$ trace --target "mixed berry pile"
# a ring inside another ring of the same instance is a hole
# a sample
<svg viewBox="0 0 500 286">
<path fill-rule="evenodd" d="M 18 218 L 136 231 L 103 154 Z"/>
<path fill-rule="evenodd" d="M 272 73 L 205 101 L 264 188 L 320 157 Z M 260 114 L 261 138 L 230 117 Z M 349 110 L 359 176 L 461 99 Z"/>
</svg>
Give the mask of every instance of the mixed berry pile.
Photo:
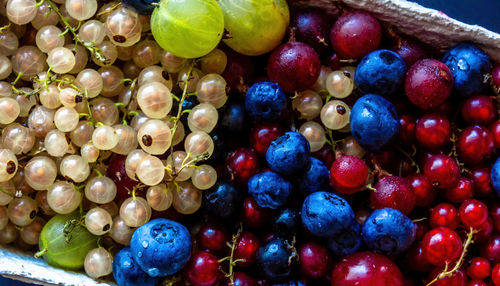
<svg viewBox="0 0 500 286">
<path fill-rule="evenodd" d="M 0 0 L 0 243 L 31 251 L 51 265 L 68 270 L 83 270 L 94 279 L 114 280 L 120 285 L 391 285 L 442 285 L 465 286 L 500 285 L 500 122 L 499 117 L 500 69 L 480 48 L 470 43 L 460 43 L 443 54 L 408 36 L 398 35 L 395 29 L 366 12 L 340 7 L 339 16 L 328 15 L 322 10 L 300 8 L 283 0 L 132 0 L 112 1 L 78 0 Z"/>
</svg>

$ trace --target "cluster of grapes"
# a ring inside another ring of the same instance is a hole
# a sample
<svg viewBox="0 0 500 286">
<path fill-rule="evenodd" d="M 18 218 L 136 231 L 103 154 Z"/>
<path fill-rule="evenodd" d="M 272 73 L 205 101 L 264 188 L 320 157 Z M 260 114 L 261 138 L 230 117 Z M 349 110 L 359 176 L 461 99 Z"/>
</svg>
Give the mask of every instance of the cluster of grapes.
<svg viewBox="0 0 500 286">
<path fill-rule="evenodd" d="M 443 55 L 413 39 L 400 37 L 367 12 L 345 11 L 335 20 L 321 10 L 296 8 L 291 15 L 286 0 L 136 0 L 109 1 L 75 0 L 0 0 L 0 243 L 31 251 L 38 244 L 37 257 L 42 257 L 51 265 L 71 270 L 84 269 L 91 278 L 114 277 L 119 285 L 190 283 L 194 285 L 264 285 L 276 283 L 287 285 L 375 285 L 403 285 L 403 281 L 441 285 L 465 285 L 469 276 L 472 285 L 500 284 L 500 202 L 500 159 L 494 163 L 500 143 L 497 99 L 493 95 L 500 92 L 500 65 L 493 69 L 488 55 L 472 44 L 460 44 Z"/>
</svg>

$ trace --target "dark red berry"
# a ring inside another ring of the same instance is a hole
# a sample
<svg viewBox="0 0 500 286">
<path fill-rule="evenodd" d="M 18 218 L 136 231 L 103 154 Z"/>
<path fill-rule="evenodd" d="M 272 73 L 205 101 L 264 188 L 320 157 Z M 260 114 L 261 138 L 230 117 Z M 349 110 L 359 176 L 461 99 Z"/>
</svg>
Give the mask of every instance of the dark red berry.
<svg viewBox="0 0 500 286">
<path fill-rule="evenodd" d="M 314 279 L 324 277 L 328 274 L 332 264 L 332 259 L 327 249 L 322 245 L 312 241 L 310 241 L 305 243 L 300 247 L 299 254 L 300 267 L 301 271 L 306 277 Z"/>
<path fill-rule="evenodd" d="M 242 55 L 236 52 L 231 49 L 223 49 L 227 56 L 227 63 L 225 71 L 222 75 L 227 82 L 227 86 L 232 90 L 238 91 L 244 94 L 248 89 L 250 84 L 253 83 L 255 76 L 255 66 L 253 57 Z"/>
<path fill-rule="evenodd" d="M 413 188 L 416 199 L 415 205 L 423 207 L 431 205 L 435 199 L 437 194 L 436 190 L 433 188 L 431 183 L 427 177 L 423 174 L 414 174 L 407 178 Z"/>
<path fill-rule="evenodd" d="M 403 286 L 404 284 L 403 276 L 398 266 L 385 256 L 371 252 L 359 252 L 343 258 L 335 267 L 332 274 L 331 283 L 332 286 L 369 286 L 380 285 Z"/>
<path fill-rule="evenodd" d="M 458 211 L 454 206 L 448 203 L 441 203 L 434 207 L 431 211 L 429 221 L 431 228 L 446 227 L 453 230 L 457 228 L 459 224 L 459 220 Z"/>
<path fill-rule="evenodd" d="M 481 257 L 488 259 L 494 263 L 496 263 L 500 262 L 500 234 L 495 234 L 497 235 L 490 236 L 490 237 L 487 241 L 482 244 L 481 251 Z"/>
<path fill-rule="evenodd" d="M 459 209 L 459 213 L 460 219 L 466 228 L 475 228 L 483 224 L 487 219 L 488 215 L 488 211 L 487 206 L 483 203 L 477 200 L 473 199 L 469 199 L 464 201 L 461 205 Z"/>
<path fill-rule="evenodd" d="M 442 278 L 438 280 L 434 283 L 431 285 L 436 286 L 466 286 L 467 280 L 465 273 L 461 270 L 460 269 L 456 271 L 450 276 L 447 276 Z M 429 275 L 428 282 L 432 281 L 437 276 L 441 273 L 442 273 L 444 269 L 440 267 L 439 267 L 431 271 Z"/>
<path fill-rule="evenodd" d="M 315 51 L 321 55 L 327 54 L 330 49 L 330 36 L 331 18 L 323 10 L 315 9 L 310 9 L 297 12 L 292 19 L 290 26 L 293 28 L 295 37 L 297 41 L 303 42 L 311 46 Z"/>
<path fill-rule="evenodd" d="M 451 94 L 453 83 L 453 75 L 447 66 L 441 62 L 433 59 L 422 59 L 424 60 L 417 61 L 408 71 L 405 83 L 405 90 L 409 100 L 419 108 L 426 110 L 435 108 L 444 103 Z"/>
<path fill-rule="evenodd" d="M 243 223 L 247 226 L 251 228 L 259 228 L 265 225 L 269 220 L 272 215 L 271 209 L 262 207 L 259 206 L 253 197 L 248 197 L 244 199 L 241 215 L 241 219 Z"/>
<path fill-rule="evenodd" d="M 495 150 L 493 139 L 488 129 L 478 125 L 470 126 L 463 130 L 460 134 L 456 145 L 459 157 L 465 163 L 475 165 L 479 164 L 491 158 Z"/>
<path fill-rule="evenodd" d="M 425 161 L 424 168 L 424 173 L 429 179 L 434 187 L 442 189 L 453 187 L 456 185 L 459 179 L 459 175 L 460 173 L 458 165 L 455 159 L 451 158 L 450 156 L 438 154 L 439 155 L 433 155 Z"/>
<path fill-rule="evenodd" d="M 253 176 L 259 172 L 259 160 L 257 154 L 253 150 L 245 148 L 239 148 L 232 152 L 228 157 L 226 161 L 227 168 L 232 180 L 240 184 L 246 185 L 247 181 Z"/>
<path fill-rule="evenodd" d="M 284 134 L 284 132 L 279 124 L 273 123 L 266 123 L 268 124 L 258 125 L 251 130 L 250 137 L 250 143 L 253 148 L 259 155 L 264 156 L 272 141 L 276 140 L 280 136 Z"/>
<path fill-rule="evenodd" d="M 487 286 L 489 285 L 485 282 L 481 280 L 470 280 L 467 284 L 467 286 Z"/>
<path fill-rule="evenodd" d="M 438 266 L 443 266 L 447 263 L 451 263 L 456 261 L 460 257 L 462 250 L 462 242 L 459 236 L 456 232 L 451 229 L 444 227 L 440 227 L 431 230 L 425 235 L 422 241 L 422 246 L 424 255 L 429 263 Z"/>
<path fill-rule="evenodd" d="M 419 244 L 414 244 L 408 251 L 405 258 L 405 262 L 407 263 L 407 267 L 410 269 L 421 272 L 428 272 L 432 270 L 433 269 L 433 265 L 428 262 L 423 254 L 423 250 L 420 242 Z"/>
<path fill-rule="evenodd" d="M 355 156 L 349 155 L 344 155 L 335 160 L 332 165 L 330 171 L 330 180 L 331 184 L 335 190 L 341 193 L 350 194 L 360 191 L 364 186 L 368 177 L 369 173 L 368 167 L 365 162 L 361 159 Z"/>
<path fill-rule="evenodd" d="M 416 117 L 411 114 L 402 114 L 399 118 L 400 125 L 399 140 L 404 144 L 405 144 L 409 145 L 414 144 L 416 137 L 415 139 L 416 133 L 415 134 L 416 122 Z"/>
<path fill-rule="evenodd" d="M 480 226 L 476 227 L 477 232 L 474 237 L 474 241 L 480 243 L 487 241 L 494 229 L 493 222 L 493 220 L 489 216 L 486 221 L 482 224 Z"/>
<path fill-rule="evenodd" d="M 335 155 L 330 145 L 326 144 L 321 148 L 321 149 L 313 153 L 311 153 L 311 156 L 322 161 L 325 165 L 326 166 L 331 166 L 333 163 L 335 159 Z"/>
<path fill-rule="evenodd" d="M 369 13 L 360 11 L 354 11 L 342 15 L 334 24 L 331 30 L 330 36 L 332 47 L 341 58 L 356 59 L 364 56 L 370 52 L 376 50 L 379 46 L 382 34 L 380 23 L 372 16 Z"/>
<path fill-rule="evenodd" d="M 500 121 L 496 121 L 490 126 L 489 130 L 493 139 L 495 147 L 498 148 L 500 148 Z"/>
<path fill-rule="evenodd" d="M 500 65 L 497 65 L 493 70 L 491 74 L 492 76 L 492 81 L 493 85 L 497 88 L 500 88 Z"/>
<path fill-rule="evenodd" d="M 473 180 L 465 177 L 460 177 L 459 181 L 458 182 L 454 187 L 446 189 L 445 192 L 446 198 L 451 202 L 456 203 L 460 203 L 467 199 L 472 198 L 474 194 L 474 185 Z"/>
<path fill-rule="evenodd" d="M 226 249 L 226 242 L 228 241 L 228 237 L 227 232 L 222 226 L 214 224 L 204 224 L 198 233 L 198 237 L 199 245 L 204 249 L 214 251 L 220 251 Z"/>
<path fill-rule="evenodd" d="M 482 280 L 490 276 L 491 270 L 491 266 L 490 262 L 486 259 L 482 257 L 476 257 L 471 260 L 471 262 L 467 270 L 467 275 L 472 279 L 478 280 Z"/>
<path fill-rule="evenodd" d="M 132 179 L 128 176 L 126 172 L 125 165 L 126 156 L 118 155 L 116 154 L 111 157 L 108 167 L 107 172 L 107 176 L 115 182 L 117 189 L 117 193 L 116 198 L 118 202 L 122 201 L 129 197 L 129 192 L 140 183 Z"/>
<path fill-rule="evenodd" d="M 260 246 L 260 242 L 258 238 L 254 234 L 244 231 L 240 235 L 235 244 L 234 255 L 234 259 L 240 259 L 244 260 L 237 263 L 238 266 L 249 266 L 255 263 L 258 250 Z"/>
<path fill-rule="evenodd" d="M 474 184 L 475 196 L 482 197 L 486 197 L 492 195 L 494 192 L 493 188 L 491 183 L 490 170 L 489 168 L 481 168 L 473 171 L 472 172 L 472 177 Z"/>
<path fill-rule="evenodd" d="M 370 193 L 370 201 L 372 209 L 391 208 L 396 209 L 407 215 L 413 210 L 416 201 L 416 197 L 412 186 L 407 179 L 397 176 L 388 176 L 390 177 L 385 177 L 378 181 L 374 188 L 377 190 Z"/>
<path fill-rule="evenodd" d="M 269 58 L 267 68 L 267 73 L 271 81 L 279 84 L 284 91 L 292 93 L 298 91 L 302 91 L 307 89 L 315 83 L 319 75 L 321 67 L 321 63 L 318 55 L 314 49 L 304 43 L 298 42 L 288 42 L 275 49 Z"/>
<path fill-rule="evenodd" d="M 194 254 L 189 264 L 186 269 L 186 277 L 189 282 L 195 286 L 207 286 L 214 285 L 219 277 L 221 273 L 219 269 L 219 265 L 218 258 L 214 255 L 208 252 L 204 251 L 199 252 Z"/>
<path fill-rule="evenodd" d="M 462 105 L 461 114 L 463 119 L 470 124 L 488 125 L 492 123 L 497 117 L 497 109 L 496 104 L 493 99 L 488 96 L 482 95 L 476 95 L 466 99 Z"/>
<path fill-rule="evenodd" d="M 255 279 L 246 274 L 242 272 L 235 272 L 234 275 L 234 281 L 233 285 L 228 277 L 226 280 L 226 284 L 222 284 L 225 286 L 255 286 L 259 285 Z"/>
<path fill-rule="evenodd" d="M 451 131 L 450 123 L 447 118 L 437 113 L 426 115 L 418 120 L 417 121 L 415 129 L 415 133 L 417 141 L 423 146 L 430 149 L 438 149 L 444 146 L 448 143 L 450 139 Z"/>
<path fill-rule="evenodd" d="M 394 45 L 391 49 L 392 50 L 402 57 L 408 67 L 410 67 L 417 61 L 426 58 L 426 53 L 423 47 L 420 43 L 415 40 L 407 38 L 409 39 L 403 39 Z"/>
<path fill-rule="evenodd" d="M 327 61 L 329 66 L 331 70 L 339 70 L 342 68 L 343 64 L 340 57 L 335 53 L 333 53 L 328 59 Z"/>
<path fill-rule="evenodd" d="M 494 204 L 488 208 L 489 210 L 489 214 L 491 217 L 493 221 L 493 225 L 496 231 L 499 232 L 500 232 L 500 203 L 496 203 Z"/>
</svg>

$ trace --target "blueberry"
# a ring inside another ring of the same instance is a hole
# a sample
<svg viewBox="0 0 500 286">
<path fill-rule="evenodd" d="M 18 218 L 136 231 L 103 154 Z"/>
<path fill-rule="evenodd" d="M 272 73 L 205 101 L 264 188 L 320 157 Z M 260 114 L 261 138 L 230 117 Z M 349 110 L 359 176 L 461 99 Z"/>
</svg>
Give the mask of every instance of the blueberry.
<svg viewBox="0 0 500 286">
<path fill-rule="evenodd" d="M 260 248 L 258 252 L 257 257 L 258 263 L 264 275 L 269 279 L 274 281 L 286 279 L 290 277 L 292 272 L 292 268 L 289 264 L 289 259 L 293 254 L 291 248 L 284 239 L 280 238 L 273 238 Z"/>
<path fill-rule="evenodd" d="M 271 208 L 276 209 L 286 203 L 292 191 L 292 184 L 286 180 L 276 173 L 268 171 L 256 175 L 249 179 L 248 184 L 248 191 L 254 198 L 259 206 Z"/>
<path fill-rule="evenodd" d="M 354 213 L 351 207 L 346 200 L 334 194 L 325 192 L 316 192 L 309 195 L 304 201 L 301 215 L 303 224 L 309 231 L 315 235 L 323 237 L 330 237 L 349 227 L 353 223 L 354 217 Z"/>
<path fill-rule="evenodd" d="M 298 227 L 299 223 L 298 218 L 299 220 L 299 216 L 296 210 L 290 209 L 284 209 L 279 213 L 275 219 L 274 228 L 275 228 L 275 232 L 278 236 L 289 237 L 293 235 Z"/>
<path fill-rule="evenodd" d="M 209 159 L 206 160 L 205 163 L 214 166 L 224 162 L 224 161 L 226 157 L 226 139 L 222 130 L 216 129 L 209 134 L 211 137 L 214 144 L 214 150 L 212 154 Z"/>
<path fill-rule="evenodd" d="M 313 157 L 310 157 L 310 161 L 309 168 L 305 172 L 301 174 L 298 180 L 298 186 L 300 191 L 306 194 L 308 194 L 322 190 L 325 190 L 329 188 L 329 171 L 323 162 Z"/>
<path fill-rule="evenodd" d="M 356 141 L 366 149 L 376 152 L 393 140 L 398 134 L 400 126 L 396 110 L 393 104 L 381 96 L 373 94 L 367 94 L 357 100 L 352 108 L 350 116 L 351 131 Z"/>
<path fill-rule="evenodd" d="M 416 226 L 409 218 L 399 211 L 390 208 L 374 210 L 366 220 L 363 226 L 362 231 L 363 240 L 369 248 L 377 252 L 387 255 L 397 254 L 407 250 L 411 245 L 415 239 L 416 231 Z"/>
<path fill-rule="evenodd" d="M 397 53 L 384 49 L 371 52 L 362 59 L 356 69 L 354 80 L 360 90 L 365 93 L 371 93 L 383 95 L 390 95 L 396 92 L 402 85 L 404 80 L 406 69 L 406 65 L 404 61 Z"/>
<path fill-rule="evenodd" d="M 337 234 L 329 239 L 327 244 L 330 250 L 336 255 L 340 257 L 352 254 L 358 251 L 362 244 L 361 229 L 360 224 L 355 220 L 352 225 L 348 228 Z"/>
<path fill-rule="evenodd" d="M 147 15 L 151 15 L 155 7 L 153 4 L 159 2 L 158 0 L 121 0 L 122 4 L 128 8 L 130 8 L 136 11 L 140 14 Z"/>
<path fill-rule="evenodd" d="M 492 167 L 491 172 L 491 181 L 493 186 L 496 191 L 498 196 L 500 197 L 500 156 L 496 161 Z"/>
<path fill-rule="evenodd" d="M 310 162 L 310 147 L 306 138 L 301 134 L 297 132 L 287 132 L 273 141 L 267 151 L 266 156 L 267 163 L 272 170 L 286 176 L 294 174 L 304 170 Z"/>
<path fill-rule="evenodd" d="M 204 196 L 203 200 L 204 208 L 208 211 L 214 215 L 224 218 L 228 218 L 235 214 L 237 208 L 241 206 L 242 198 L 241 192 L 236 187 L 225 181 L 218 181 L 213 187 L 203 192 Z"/>
<path fill-rule="evenodd" d="M 284 92 L 278 84 L 269 82 L 259 82 L 251 86 L 247 92 L 245 98 L 245 108 L 251 117 L 256 120 L 263 121 L 272 121 L 278 119 L 286 108 L 287 100 Z"/>
<path fill-rule="evenodd" d="M 122 286 L 154 286 L 157 282 L 159 278 L 154 278 L 149 276 L 140 268 L 138 266 L 132 257 L 132 255 L 130 247 L 125 247 L 118 252 L 114 258 L 112 263 L 113 275 L 118 285 Z"/>
<path fill-rule="evenodd" d="M 442 62 L 447 65 L 453 74 L 455 91 L 460 95 L 464 97 L 468 97 L 481 92 L 485 88 L 486 84 L 484 81 L 484 75 L 492 71 L 489 56 L 476 46 L 468 43 L 462 43 L 449 50 L 443 57 Z"/>
<path fill-rule="evenodd" d="M 227 107 L 224 111 L 221 122 L 222 127 L 229 132 L 233 133 L 237 133 L 243 130 L 245 126 L 245 109 L 243 104 L 235 103 L 237 104 L 232 104 Z"/>
<path fill-rule="evenodd" d="M 165 219 L 154 219 L 147 223 L 136 229 L 132 237 L 130 246 L 133 258 L 142 270 L 146 272 L 149 276 L 158 277 L 170 275 L 179 271 L 183 268 L 190 258 L 192 245 L 189 231 L 182 225 L 173 221 Z"/>
</svg>

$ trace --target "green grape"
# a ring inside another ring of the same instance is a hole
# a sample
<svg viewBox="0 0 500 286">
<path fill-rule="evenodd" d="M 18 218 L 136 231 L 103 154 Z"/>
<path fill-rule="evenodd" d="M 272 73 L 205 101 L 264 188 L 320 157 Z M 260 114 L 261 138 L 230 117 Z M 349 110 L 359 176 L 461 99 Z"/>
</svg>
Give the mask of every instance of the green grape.
<svg viewBox="0 0 500 286">
<path fill-rule="evenodd" d="M 67 226 L 65 231 L 69 231 L 69 235 L 64 236 L 63 232 L 66 224 L 73 220 L 79 220 L 81 215 L 77 212 L 67 215 L 56 215 L 46 223 L 40 234 L 39 247 L 44 259 L 50 265 L 70 270 L 78 270 L 83 268 L 85 257 L 89 251 L 97 247 L 97 241 L 98 237 L 91 234 L 85 227 L 78 223 L 74 224 L 72 228 Z"/>
<path fill-rule="evenodd" d="M 224 22 L 225 28 L 229 33 L 229 38 L 224 41 L 229 47 L 241 54 L 253 56 L 261 55 L 272 50 L 280 44 L 284 36 L 289 23 L 290 18 L 288 6 L 285 0 L 219 0 L 218 2 L 224 14 Z"/>
<path fill-rule="evenodd" d="M 216 47 L 220 41 L 224 30 L 224 18 L 221 9 L 215 0 L 161 0 L 158 7 L 154 10 L 151 19 L 151 29 L 154 37 L 158 44 L 165 50 L 179 57 L 186 58 L 196 58 L 206 55 Z"/>
</svg>

